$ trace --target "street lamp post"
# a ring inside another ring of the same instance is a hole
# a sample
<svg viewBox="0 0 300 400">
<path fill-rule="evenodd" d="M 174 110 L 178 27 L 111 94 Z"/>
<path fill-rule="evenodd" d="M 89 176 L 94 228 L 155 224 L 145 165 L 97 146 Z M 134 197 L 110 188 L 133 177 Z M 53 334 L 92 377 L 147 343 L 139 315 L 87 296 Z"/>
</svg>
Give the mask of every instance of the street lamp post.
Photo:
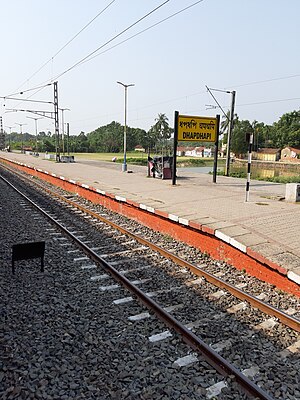
<svg viewBox="0 0 300 400">
<path fill-rule="evenodd" d="M 21 124 L 19 123 L 15 123 L 20 126 L 21 142 L 21 153 L 24 153 L 23 146 L 24 148 L 23 143 L 23 135 L 22 126 L 27 124 L 23 123 Z"/>
<path fill-rule="evenodd" d="M 36 146 L 35 153 L 38 153 L 38 133 L 37 120 L 42 119 L 42 118 L 27 117 L 27 118 L 35 120 L 35 125 L 36 141 Z"/>
<path fill-rule="evenodd" d="M 126 172 L 127 171 L 126 154 L 126 143 L 127 125 L 127 88 L 131 86 L 134 86 L 134 84 L 125 84 L 121 82 L 117 81 L 117 83 L 123 86 L 125 90 L 125 104 L 124 109 L 125 107 L 124 118 L 124 156 L 124 160 L 122 166 L 122 172 Z"/>
</svg>

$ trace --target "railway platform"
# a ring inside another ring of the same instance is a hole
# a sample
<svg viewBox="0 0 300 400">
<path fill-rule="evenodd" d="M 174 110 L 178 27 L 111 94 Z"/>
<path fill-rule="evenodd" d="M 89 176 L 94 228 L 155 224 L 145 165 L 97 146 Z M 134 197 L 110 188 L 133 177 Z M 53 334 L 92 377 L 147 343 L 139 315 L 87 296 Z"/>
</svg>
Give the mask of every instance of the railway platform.
<svg viewBox="0 0 300 400">
<path fill-rule="evenodd" d="M 285 202 L 285 185 L 261 181 L 252 181 L 250 185 L 250 200 L 246 202 L 245 179 L 217 176 L 217 182 L 213 183 L 211 175 L 187 172 L 184 168 L 177 169 L 177 184 L 173 187 L 171 180 L 162 180 L 147 177 L 147 168 L 129 165 L 127 173 L 122 172 L 120 164 L 78 158 L 75 163 L 56 163 L 42 158 L 24 154 L 0 152 L 0 159 L 10 161 L 26 168 L 45 177 L 51 177 L 113 200 L 132 207 L 148 215 L 148 219 L 158 217 L 173 224 L 173 229 L 189 228 L 202 233 L 205 239 L 202 246 L 203 251 L 216 254 L 214 247 L 218 246 L 218 258 L 233 264 L 241 264 L 247 271 L 247 261 L 263 265 L 270 270 L 271 283 L 275 283 L 274 272 L 286 278 L 293 286 L 293 292 L 300 294 L 300 204 Z M 264 273 L 261 276 L 263 280 L 268 280 L 268 274 Z M 188 242 L 189 235 L 185 233 Z"/>
</svg>

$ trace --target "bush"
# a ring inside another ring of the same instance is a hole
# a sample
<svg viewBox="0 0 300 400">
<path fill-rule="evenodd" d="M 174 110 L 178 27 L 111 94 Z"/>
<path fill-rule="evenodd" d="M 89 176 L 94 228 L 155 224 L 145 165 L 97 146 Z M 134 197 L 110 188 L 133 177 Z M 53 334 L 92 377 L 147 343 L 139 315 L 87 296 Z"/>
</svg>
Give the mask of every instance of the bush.
<svg viewBox="0 0 300 400">
<path fill-rule="evenodd" d="M 126 158 L 127 165 L 128 164 L 138 165 L 147 166 L 147 158 L 137 158 L 129 157 L 131 158 Z M 115 161 L 118 163 L 123 163 L 123 158 L 119 158 Z"/>
<path fill-rule="evenodd" d="M 206 166 L 206 162 L 202 159 L 196 159 L 191 158 L 186 160 L 181 160 L 177 158 L 177 166 L 180 166 L 182 164 L 185 166 Z"/>
</svg>

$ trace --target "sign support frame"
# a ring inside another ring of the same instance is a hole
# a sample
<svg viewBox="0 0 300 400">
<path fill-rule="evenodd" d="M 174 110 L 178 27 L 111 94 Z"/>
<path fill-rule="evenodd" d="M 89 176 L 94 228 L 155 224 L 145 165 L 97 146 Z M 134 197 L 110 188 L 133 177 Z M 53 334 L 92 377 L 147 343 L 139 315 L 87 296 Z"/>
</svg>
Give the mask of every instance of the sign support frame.
<svg viewBox="0 0 300 400">
<path fill-rule="evenodd" d="M 178 134 L 178 133 L 179 112 L 175 110 L 174 114 L 174 127 L 173 158 L 172 185 L 176 185 L 176 170 L 177 156 Z M 219 131 L 220 119 L 220 115 L 216 115 L 216 117 L 214 117 L 216 121 L 216 135 L 214 145 L 214 155 L 213 176 L 213 183 L 216 183 L 217 169 L 218 153 Z"/>
<path fill-rule="evenodd" d="M 220 117 L 220 115 L 216 115 L 217 123 L 217 127 L 216 138 L 214 150 L 214 158 L 213 175 L 213 183 L 216 183 L 217 170 L 218 152 L 219 133 Z"/>
<path fill-rule="evenodd" d="M 174 116 L 174 136 L 173 155 L 173 162 L 172 181 L 172 185 L 176 185 L 176 161 L 177 153 L 178 135 L 178 120 L 179 112 L 177 111 L 175 111 Z"/>
</svg>

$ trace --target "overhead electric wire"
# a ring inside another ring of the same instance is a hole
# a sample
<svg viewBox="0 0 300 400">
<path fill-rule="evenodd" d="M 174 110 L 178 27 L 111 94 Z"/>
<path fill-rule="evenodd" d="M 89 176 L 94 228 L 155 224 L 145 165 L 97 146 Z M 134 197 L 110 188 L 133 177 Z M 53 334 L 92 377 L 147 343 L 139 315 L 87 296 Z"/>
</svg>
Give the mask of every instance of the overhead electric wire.
<svg viewBox="0 0 300 400">
<path fill-rule="evenodd" d="M 299 96 L 294 98 L 280 99 L 274 100 L 270 100 L 250 103 L 236 104 L 236 107 L 240 107 L 247 106 L 264 104 L 280 102 L 300 100 Z M 154 106 L 179 100 L 180 100 L 185 98 L 189 96 L 181 96 L 183 97 L 174 98 L 170 100 L 164 101 L 141 107 L 132 110 L 133 113 L 142 109 L 149 108 Z M 91 117 L 78 120 L 74 120 L 74 122 L 81 122 L 94 119 L 106 117 L 110 115 L 112 116 L 116 114 L 107 114 L 100 116 Z M 198 110 L 200 109 L 190 110 L 188 111 L 189 113 L 203 111 L 207 111 L 207 109 L 205 108 Z M 150 117 L 142 117 L 133 119 L 132 121 L 143 120 L 149 119 L 153 117 L 148 116 Z M 203 91 L 196 94 L 202 94 L 207 92 L 208 91 Z M 223 108 L 227 107 L 227 105 L 222 105 Z M 217 106 L 215 106 L 215 108 L 220 108 Z"/>
<path fill-rule="evenodd" d="M 160 24 L 185 11 L 204 1 L 205 0 L 199 0 L 184 8 L 176 12 L 165 18 L 150 26 L 122 41 L 98 54 L 91 57 L 92 55 L 124 33 L 132 27 L 151 14 L 159 8 L 166 4 L 170 0 L 168 0 L 163 3 L 150 12 L 134 23 L 105 43 L 88 55 L 63 72 L 58 75 L 51 80 L 55 80 L 57 79 L 71 70 L 77 66 L 89 61 L 98 56 L 126 42 Z M 197 95 L 198 93 L 191 95 L 192 96 Z"/>
<path fill-rule="evenodd" d="M 21 94 L 31 91 L 39 89 L 43 89 L 45 87 L 50 86 L 53 84 L 51 83 L 45 83 L 45 84 L 32 88 L 25 90 L 17 92 L 4 96 L 1 97 L 5 98 L 9 98 L 11 96 L 18 95 L 16 94 Z"/>
<path fill-rule="evenodd" d="M 158 25 L 175 16 L 205 0 L 199 0 L 192 4 L 165 18 L 150 26 L 146 28 L 126 39 L 103 51 L 102 52 L 91 57 L 91 55 L 98 51 L 117 37 L 118 37 L 127 30 L 134 25 L 134 24 L 127 28 L 123 31 L 91 53 L 83 59 L 75 64 L 67 70 L 60 74 L 54 79 L 56 79 L 67 72 L 72 69 L 76 66 L 92 60 L 94 58 L 126 42 Z M 300 74 L 295 74 L 282 77 L 274 78 L 246 83 L 238 85 L 232 85 L 225 88 L 233 87 L 236 88 L 245 86 L 249 86 L 257 84 L 270 82 L 280 80 L 288 79 L 298 77 L 300 76 Z M 142 107 L 143 108 L 147 108 L 153 106 L 157 104 L 161 104 L 171 102 L 177 100 L 181 98 L 185 98 L 205 93 L 203 91 L 199 92 L 173 99 L 157 103 Z M 101 13 L 99 13 L 86 27 L 97 17 Z M 160 7 L 166 3 L 162 3 L 159 7 Z M 110 3 L 106 8 L 112 4 Z M 79 33 L 73 37 L 75 38 Z M 136 25 L 140 20 L 135 23 Z"/>
<path fill-rule="evenodd" d="M 36 71 L 27 79 L 18 87 L 20 88 L 40 71 L 51 61 L 65 48 L 82 32 L 97 18 L 117 0 L 113 0 L 105 7 L 94 17 L 75 35 L 63 46 L 46 62 Z M 22 91 L 21 94 L 22 94 L 29 91 L 36 90 L 37 90 L 37 91 L 26 99 L 22 99 L 22 101 L 32 101 L 28 99 L 33 96 L 40 91 L 36 89 L 41 89 L 51 84 L 52 83 L 48 84 L 30 89 Z M 17 92 L 12 94 L 5 96 L 5 98 L 18 94 L 21 92 Z"/>
<path fill-rule="evenodd" d="M 295 74 L 293 75 L 288 75 L 283 77 L 273 78 L 268 79 L 259 81 L 250 82 L 238 85 L 235 85 L 227 86 L 223 89 L 236 88 L 234 89 L 245 86 L 249 86 L 257 84 L 270 82 L 275 81 L 300 77 L 300 74 Z M 169 103 L 174 101 L 199 95 L 206 93 L 206 91 L 202 91 L 194 93 L 175 98 L 167 100 L 162 101 L 157 103 L 153 103 L 149 105 L 146 105 L 135 110 L 140 110 L 146 108 L 152 107 L 158 105 L 166 103 Z M 289 98 L 291 99 L 274 100 L 274 102 L 285 101 L 289 101 L 298 100 L 298 98 Z M 256 103 L 252 103 L 240 105 L 241 106 L 248 105 L 263 104 L 266 102 L 258 102 Z M 271 101 L 266 101 L 269 102 L 273 102 Z"/>
<path fill-rule="evenodd" d="M 22 102 L 28 101 L 29 102 L 43 103 L 48 104 L 53 104 L 53 102 L 38 100 L 31 100 L 27 98 L 25 99 L 18 98 L 12 97 L 1 97 L 0 95 L 0 99 L 1 98 L 5 100 L 18 100 Z"/>
<path fill-rule="evenodd" d="M 52 82 L 56 80 L 61 76 L 65 74 L 80 64 L 89 57 L 93 54 L 98 51 L 105 46 L 130 29 L 137 24 L 159 9 L 171 0 L 166 0 L 158 6 L 156 7 L 148 13 L 135 22 L 118 34 L 94 51 L 66 70 L 54 78 L 52 78 L 51 83 L 46 83 L 46 82 L 50 82 L 47 80 L 45 83 L 45 85 L 40 87 L 42 88 L 48 84 L 48 85 L 52 84 Z M 40 91 L 39 89 L 37 92 L 30 96 L 31 97 Z M 114 2 L 111 2 L 106 8 L 112 4 Z M 202 0 L 201 0 L 197 2 L 204 1 Z M 28 89 L 31 90 L 35 90 L 33 89 Z M 38 89 L 40 88 L 35 88 Z M 16 94 L 18 93 L 13 93 Z"/>
<path fill-rule="evenodd" d="M 74 68 L 86 62 L 90 61 L 96 57 L 126 42 L 160 24 L 173 17 L 198 4 L 205 0 L 200 0 L 159 21 L 156 23 L 146 28 L 126 39 L 114 45 L 98 54 L 94 54 L 97 52 L 127 31 L 142 20 L 155 11 L 159 8 L 166 4 L 169 0 L 163 3 L 159 6 L 131 25 L 95 50 L 63 72 L 56 76 L 52 81 L 56 79 L 65 74 Z M 282 77 L 274 78 L 258 81 L 250 82 L 238 85 L 231 85 L 230 87 L 238 88 L 240 87 L 247 86 L 281 80 L 299 77 L 300 74 L 295 74 Z M 202 90 L 201 92 L 195 93 L 177 98 L 141 107 L 137 110 L 154 106 L 157 104 L 161 104 L 170 102 L 178 100 L 182 98 L 186 98 L 200 94 L 206 93 Z M 275 100 L 237 105 L 238 106 L 243 106 L 259 104 L 263 104 L 282 101 L 289 101 L 298 100 L 298 98 L 293 98 L 289 99 L 285 99 Z M 74 39 L 80 32 L 72 38 L 65 46 L 58 51 L 55 56 Z M 106 8 L 110 6 L 114 2 L 111 2 Z M 96 16 L 86 27 L 95 19 L 98 17 Z M 34 90 L 33 88 L 28 90 Z M 84 27 L 81 31 L 86 28 Z M 49 63 L 52 58 L 48 61 Z"/>
<path fill-rule="evenodd" d="M 293 101 L 300 100 L 300 96 L 295 98 L 280 99 L 274 100 L 270 100 L 258 102 L 249 103 L 237 104 L 235 106 L 236 108 L 239 107 L 256 105 L 272 103 L 289 101 Z M 100 119 L 106 117 L 115 115 L 115 113 L 111 113 L 113 114 L 107 114 L 94 117 L 87 118 L 85 119 L 75 120 L 72 122 L 76 123 L 94 119 Z M 137 121 L 142 121 L 149 120 L 153 118 L 153 116 L 143 116 L 131 119 L 132 122 Z M 204 108 L 202 109 L 186 110 L 185 113 L 201 112 L 208 111 L 206 110 L 208 109 Z M 133 112 L 137 111 L 143 108 L 151 107 L 151 105 L 146 106 L 140 108 L 134 109 L 131 111 Z M 182 98 L 177 98 L 169 101 L 174 101 Z M 152 105 L 153 106 L 157 105 L 158 104 L 162 104 L 163 102 L 159 103 L 157 103 Z M 202 92 L 206 94 L 206 91 Z M 227 107 L 224 104 L 223 107 Z M 214 107 L 218 108 L 220 107 L 216 106 Z"/>
<path fill-rule="evenodd" d="M 300 100 L 300 97 L 296 97 L 294 98 L 278 99 L 274 100 L 258 101 L 260 102 L 244 103 L 240 104 L 236 103 L 235 106 L 235 108 L 246 106 L 258 105 L 265 104 L 281 102 L 292 101 Z M 207 111 L 207 109 L 196 109 L 194 110 L 189 110 L 190 113 L 195 112 L 203 111 Z M 215 108 L 220 108 L 219 106 L 215 106 Z M 223 107 L 226 107 L 224 104 Z"/>
<path fill-rule="evenodd" d="M 152 14 L 163 6 L 171 0 L 166 0 L 158 6 L 133 23 L 122 31 L 117 34 L 106 42 L 93 51 L 83 58 L 61 73 L 59 74 L 54 78 L 51 80 L 56 80 L 60 77 L 69 72 L 76 67 L 81 64 L 89 58 L 94 54 L 110 43 L 117 38 L 126 32 L 146 18 Z M 204 0 L 199 0 L 202 1 Z"/>
<path fill-rule="evenodd" d="M 27 79 L 17 88 L 23 87 L 22 86 L 31 79 L 39 72 L 60 53 L 64 49 L 78 36 L 93 22 L 104 12 L 117 0 L 113 0 L 105 7 L 94 17 L 77 33 L 64 45 L 47 61 L 40 67 Z"/>
<path fill-rule="evenodd" d="M 300 77 L 300 74 L 293 74 L 295 75 L 290 75 L 282 77 L 268 79 L 259 81 L 255 81 L 242 84 L 238 85 L 232 85 L 231 87 L 237 88 L 241 87 L 254 85 L 257 84 L 265 83 L 282 80 L 289 79 L 293 78 Z"/>
<path fill-rule="evenodd" d="M 291 101 L 300 100 L 300 97 L 296 97 L 294 98 L 280 99 L 264 101 L 250 103 L 238 104 L 237 103 L 236 107 L 246 106 L 255 105 L 266 104 L 280 102 Z"/>
<path fill-rule="evenodd" d="M 101 55 L 124 43 L 147 31 L 164 22 L 179 14 L 196 5 L 204 1 L 205 0 L 199 0 L 194 3 L 178 11 L 167 17 L 148 27 L 135 34 L 124 40 L 114 45 L 107 49 L 106 49 L 100 53 L 93 56 L 84 61 L 80 62 L 80 65 L 86 62 L 90 61 L 96 57 Z"/>
</svg>

